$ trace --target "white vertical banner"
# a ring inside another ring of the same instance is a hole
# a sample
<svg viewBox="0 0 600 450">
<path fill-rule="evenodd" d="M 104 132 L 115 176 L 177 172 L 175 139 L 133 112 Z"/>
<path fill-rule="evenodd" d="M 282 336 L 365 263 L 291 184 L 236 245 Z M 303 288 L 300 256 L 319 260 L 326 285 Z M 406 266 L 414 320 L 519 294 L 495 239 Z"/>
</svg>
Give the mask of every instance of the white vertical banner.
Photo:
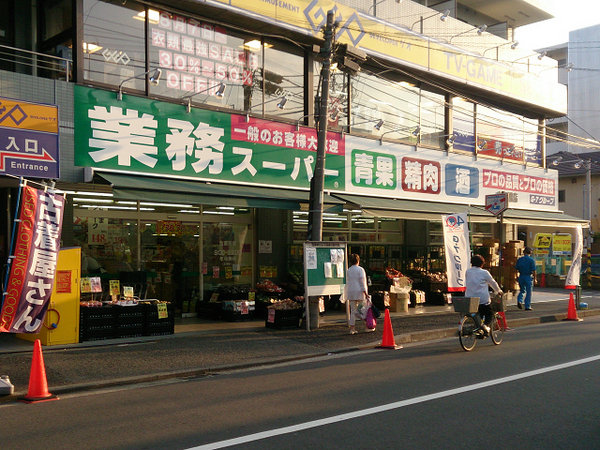
<svg viewBox="0 0 600 450">
<path fill-rule="evenodd" d="M 442 215 L 444 235 L 445 253 L 448 283 L 448 292 L 462 292 L 466 290 L 465 279 L 465 272 L 470 266 L 470 244 L 467 212 L 462 214 Z"/>
<path fill-rule="evenodd" d="M 580 224 L 576 229 L 573 256 L 573 260 L 565 281 L 565 289 L 576 289 L 580 282 L 580 277 L 582 262 L 583 240 L 582 228 Z"/>
</svg>

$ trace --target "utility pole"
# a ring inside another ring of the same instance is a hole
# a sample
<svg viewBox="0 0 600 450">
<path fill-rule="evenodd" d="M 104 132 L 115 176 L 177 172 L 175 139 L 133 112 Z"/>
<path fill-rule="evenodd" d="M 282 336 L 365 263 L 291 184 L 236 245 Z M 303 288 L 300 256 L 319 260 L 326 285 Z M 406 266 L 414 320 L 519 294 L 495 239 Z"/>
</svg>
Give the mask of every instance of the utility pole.
<svg viewBox="0 0 600 450">
<path fill-rule="evenodd" d="M 334 28 L 334 11 L 328 11 L 327 18 L 326 27 L 324 31 L 325 41 L 320 53 L 324 58 L 321 71 L 321 92 L 318 110 L 319 119 L 317 155 L 313 178 L 312 176 L 310 187 L 309 216 L 307 240 L 317 242 L 322 240 L 323 217 L 323 208 L 324 174 L 325 164 L 327 136 L 330 71 L 331 65 Z"/>
</svg>

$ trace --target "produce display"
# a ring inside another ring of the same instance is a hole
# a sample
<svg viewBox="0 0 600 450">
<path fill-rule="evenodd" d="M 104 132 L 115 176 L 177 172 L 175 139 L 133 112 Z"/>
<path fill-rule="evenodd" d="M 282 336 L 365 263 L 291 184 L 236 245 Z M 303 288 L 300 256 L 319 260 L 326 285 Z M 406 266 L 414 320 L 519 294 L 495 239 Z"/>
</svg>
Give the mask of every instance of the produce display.
<svg viewBox="0 0 600 450">
<path fill-rule="evenodd" d="M 256 284 L 256 289 L 265 292 L 283 292 L 284 290 L 268 279 L 266 279 Z"/>
<path fill-rule="evenodd" d="M 289 310 L 300 309 L 302 306 L 302 304 L 296 301 L 290 299 L 286 299 L 284 300 L 278 301 L 272 304 L 267 307 L 268 309 L 281 310 Z"/>
</svg>

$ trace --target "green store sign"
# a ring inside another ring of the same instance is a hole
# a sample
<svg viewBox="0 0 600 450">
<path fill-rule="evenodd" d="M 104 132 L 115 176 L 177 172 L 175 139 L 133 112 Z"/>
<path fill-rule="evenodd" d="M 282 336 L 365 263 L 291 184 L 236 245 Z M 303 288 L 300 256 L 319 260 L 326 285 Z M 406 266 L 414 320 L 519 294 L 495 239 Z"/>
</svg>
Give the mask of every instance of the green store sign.
<svg viewBox="0 0 600 450">
<path fill-rule="evenodd" d="M 83 167 L 157 175 L 172 178 L 182 178 L 277 187 L 309 188 L 316 160 L 317 140 L 316 130 L 287 124 L 251 118 L 247 122 L 245 116 L 193 108 L 189 114 L 185 105 L 155 101 L 147 98 L 124 95 L 122 101 L 117 101 L 115 92 L 93 89 L 75 85 L 75 164 Z M 326 148 L 325 189 L 345 190 L 345 151 L 344 138 L 338 133 L 328 133 Z"/>
</svg>

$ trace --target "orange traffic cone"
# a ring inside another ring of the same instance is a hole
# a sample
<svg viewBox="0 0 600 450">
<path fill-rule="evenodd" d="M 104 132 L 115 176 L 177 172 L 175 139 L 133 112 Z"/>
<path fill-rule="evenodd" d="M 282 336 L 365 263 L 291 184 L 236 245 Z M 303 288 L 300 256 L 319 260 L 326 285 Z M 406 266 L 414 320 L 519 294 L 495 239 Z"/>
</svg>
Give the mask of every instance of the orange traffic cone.
<svg viewBox="0 0 600 450">
<path fill-rule="evenodd" d="M 503 329 L 506 330 L 510 328 L 508 327 L 505 313 L 502 311 L 498 313 L 501 318 L 501 322 L 503 322 L 500 324 Z"/>
<path fill-rule="evenodd" d="M 573 295 L 573 293 L 570 293 L 570 297 L 569 301 L 567 317 L 563 320 L 579 321 L 583 320 L 578 318 L 574 300 Z"/>
<path fill-rule="evenodd" d="M 396 345 L 390 317 L 388 308 L 385 310 L 384 327 L 382 341 L 378 348 L 399 349 L 403 347 L 400 345 Z"/>
<path fill-rule="evenodd" d="M 38 338 L 34 343 L 34 349 L 28 391 L 26 397 L 20 397 L 19 400 L 28 403 L 53 400 L 57 400 L 58 397 L 48 392 L 46 373 L 41 348 L 41 342 Z"/>
</svg>

